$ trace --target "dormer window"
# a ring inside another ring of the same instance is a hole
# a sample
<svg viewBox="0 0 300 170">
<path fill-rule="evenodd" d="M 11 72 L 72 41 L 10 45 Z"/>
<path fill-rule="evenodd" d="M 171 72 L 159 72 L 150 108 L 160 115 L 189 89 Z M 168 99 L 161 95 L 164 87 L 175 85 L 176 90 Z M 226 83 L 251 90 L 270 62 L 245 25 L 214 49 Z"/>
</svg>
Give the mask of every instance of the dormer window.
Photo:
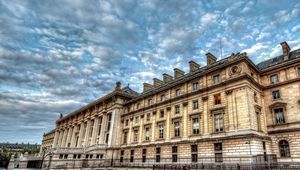
<svg viewBox="0 0 300 170">
<path fill-rule="evenodd" d="M 198 90 L 199 86 L 199 83 L 198 82 L 194 82 L 192 85 L 192 90 L 194 91 Z"/>
<path fill-rule="evenodd" d="M 274 91 L 273 90 L 272 95 L 274 100 L 279 99 L 281 98 L 280 93 L 280 91 L 278 90 Z"/>
<path fill-rule="evenodd" d="M 272 75 L 270 77 L 271 84 L 274 84 L 279 82 L 278 75 L 276 74 Z"/>
<path fill-rule="evenodd" d="M 214 75 L 213 78 L 213 84 L 217 84 L 220 83 L 220 75 L 218 74 L 216 75 Z"/>
<path fill-rule="evenodd" d="M 180 96 L 181 94 L 181 90 L 180 89 L 176 89 L 176 93 L 175 91 L 176 95 L 176 97 Z"/>
</svg>

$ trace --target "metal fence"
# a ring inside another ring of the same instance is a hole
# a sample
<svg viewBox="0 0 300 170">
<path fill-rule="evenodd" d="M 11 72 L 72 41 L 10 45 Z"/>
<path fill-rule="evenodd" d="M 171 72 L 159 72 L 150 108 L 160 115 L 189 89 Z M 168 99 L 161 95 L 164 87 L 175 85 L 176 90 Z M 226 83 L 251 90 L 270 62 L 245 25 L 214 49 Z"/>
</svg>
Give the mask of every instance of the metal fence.
<svg viewBox="0 0 300 170">
<path fill-rule="evenodd" d="M 173 169 L 182 170 L 209 170 L 207 169 L 230 170 L 278 170 L 276 169 L 291 170 L 300 169 L 300 163 L 283 163 L 277 161 L 276 155 L 257 155 L 259 156 L 247 157 L 223 157 L 221 162 L 216 162 L 215 157 L 199 157 L 196 162 L 192 162 L 191 158 L 179 158 L 174 163 L 172 158 L 161 158 L 159 161 L 154 158 L 140 159 L 132 159 L 134 160 L 126 159 L 72 159 L 46 160 L 44 161 L 43 168 L 48 169 L 65 169 L 88 168 L 94 169 L 101 168 L 106 168 L 111 167 L 129 169 L 138 168 L 142 169 L 165 170 Z"/>
</svg>

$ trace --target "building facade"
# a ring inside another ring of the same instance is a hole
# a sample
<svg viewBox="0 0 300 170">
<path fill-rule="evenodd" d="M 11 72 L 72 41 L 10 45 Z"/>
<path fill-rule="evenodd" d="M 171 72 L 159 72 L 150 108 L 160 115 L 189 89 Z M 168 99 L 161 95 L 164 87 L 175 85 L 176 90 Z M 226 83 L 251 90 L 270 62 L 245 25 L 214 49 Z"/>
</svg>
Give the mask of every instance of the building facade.
<svg viewBox="0 0 300 170">
<path fill-rule="evenodd" d="M 53 144 L 53 142 L 55 134 L 55 129 L 52 130 L 47 133 L 44 133 L 41 146 L 40 148 L 40 152 L 43 152 L 48 150 L 52 148 Z"/>
<path fill-rule="evenodd" d="M 202 67 L 194 61 L 189 61 L 189 72 L 185 73 L 178 68 L 174 68 L 174 75 L 163 74 L 163 80 L 153 78 L 153 84 L 144 83 L 144 90 L 140 95 L 128 87 L 122 88 L 118 82 L 115 90 L 109 94 L 70 114 L 57 120 L 54 138 L 52 147 L 48 152 L 51 158 L 45 165 L 51 163 L 55 166 L 71 166 L 68 161 L 72 160 L 72 167 L 85 163 L 90 165 L 100 164 L 102 160 L 121 164 L 140 163 L 151 164 L 174 163 L 191 163 L 195 162 L 210 163 L 220 162 L 227 163 L 257 163 L 274 161 L 283 162 L 300 162 L 300 49 L 291 51 L 287 43 L 283 41 L 281 45 L 283 53 L 279 56 L 262 62 L 258 64 L 254 64 L 245 53 L 234 54 L 218 61 L 212 53 L 206 53 L 207 65 Z"/>
</svg>

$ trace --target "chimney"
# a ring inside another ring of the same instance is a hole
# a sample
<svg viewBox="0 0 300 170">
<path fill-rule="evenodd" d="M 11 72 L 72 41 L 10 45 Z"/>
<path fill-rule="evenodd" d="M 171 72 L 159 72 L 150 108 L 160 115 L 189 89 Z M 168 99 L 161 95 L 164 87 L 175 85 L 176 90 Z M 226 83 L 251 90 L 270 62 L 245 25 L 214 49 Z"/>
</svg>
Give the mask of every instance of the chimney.
<svg viewBox="0 0 300 170">
<path fill-rule="evenodd" d="M 208 66 L 216 62 L 217 60 L 217 59 L 214 55 L 209 52 L 207 54 L 206 52 L 207 60 L 207 64 Z"/>
<path fill-rule="evenodd" d="M 174 78 L 170 75 L 165 73 L 163 75 L 163 80 L 165 83 L 170 81 Z"/>
<path fill-rule="evenodd" d="M 191 60 L 190 62 L 189 60 L 189 68 L 190 72 L 193 72 L 199 69 L 200 67 L 201 66 L 197 63 Z"/>
<path fill-rule="evenodd" d="M 163 84 L 163 81 L 159 79 L 155 78 L 153 80 L 154 87 L 155 87 L 159 86 Z"/>
<path fill-rule="evenodd" d="M 153 88 L 153 85 L 147 83 L 143 83 L 143 92 L 145 92 Z"/>
<path fill-rule="evenodd" d="M 174 71 L 174 78 L 176 79 L 181 77 L 184 76 L 184 71 L 181 70 L 177 68 L 175 68 Z"/>
<path fill-rule="evenodd" d="M 288 60 L 289 58 L 290 48 L 286 41 L 285 41 L 281 43 L 280 44 L 282 48 L 284 60 Z"/>
</svg>

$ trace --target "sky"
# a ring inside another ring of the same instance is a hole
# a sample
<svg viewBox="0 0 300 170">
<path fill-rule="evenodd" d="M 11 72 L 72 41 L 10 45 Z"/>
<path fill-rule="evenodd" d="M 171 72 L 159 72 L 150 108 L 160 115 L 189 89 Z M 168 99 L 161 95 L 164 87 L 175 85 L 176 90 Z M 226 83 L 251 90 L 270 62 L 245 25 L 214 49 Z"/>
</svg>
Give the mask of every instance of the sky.
<svg viewBox="0 0 300 170">
<path fill-rule="evenodd" d="M 0 0 L 0 142 L 41 143 L 43 133 L 53 129 L 60 113 L 65 115 L 81 107 L 113 90 L 116 81 L 120 81 L 124 87 L 128 85 L 133 89 L 141 93 L 143 82 L 152 83 L 153 78 L 162 78 L 163 73 L 173 74 L 173 68 L 179 68 L 188 73 L 188 61 L 193 60 L 203 66 L 206 64 L 205 53 L 210 52 L 220 59 L 237 52 L 247 52 L 249 58 L 256 63 L 280 55 L 282 51 L 279 43 L 284 41 L 288 42 L 292 50 L 300 48 L 300 0 L 249 0 L 245 1 L 227 0 L 144 0 L 53 0 L 49 1 L 35 0 Z"/>
</svg>

